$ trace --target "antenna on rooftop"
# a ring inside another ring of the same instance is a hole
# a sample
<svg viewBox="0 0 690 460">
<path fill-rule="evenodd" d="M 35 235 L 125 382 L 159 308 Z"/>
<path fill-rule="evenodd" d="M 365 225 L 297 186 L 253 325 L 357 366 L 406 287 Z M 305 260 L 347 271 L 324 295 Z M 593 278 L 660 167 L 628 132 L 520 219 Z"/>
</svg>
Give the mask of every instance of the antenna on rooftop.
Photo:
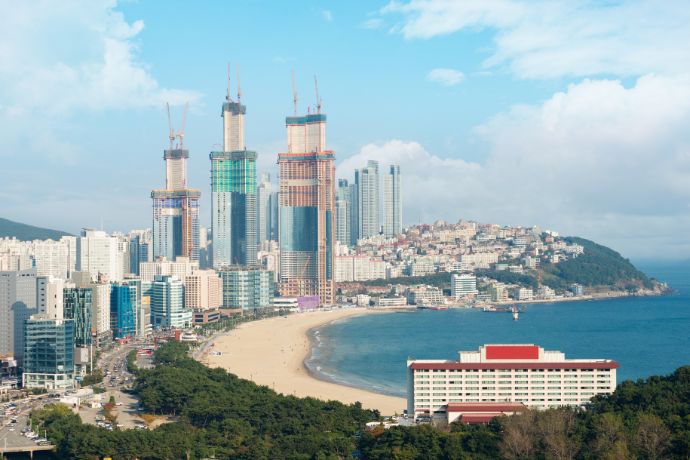
<svg viewBox="0 0 690 460">
<path fill-rule="evenodd" d="M 317 113 L 320 114 L 321 110 L 321 100 L 319 96 L 318 85 L 318 83 L 316 75 L 314 75 L 314 80 L 316 99 L 316 103 Z"/>
<path fill-rule="evenodd" d="M 294 111 L 294 115 L 297 116 L 298 99 L 298 95 L 295 80 L 295 74 L 293 69 L 292 74 L 292 85 L 293 99 Z"/>
</svg>

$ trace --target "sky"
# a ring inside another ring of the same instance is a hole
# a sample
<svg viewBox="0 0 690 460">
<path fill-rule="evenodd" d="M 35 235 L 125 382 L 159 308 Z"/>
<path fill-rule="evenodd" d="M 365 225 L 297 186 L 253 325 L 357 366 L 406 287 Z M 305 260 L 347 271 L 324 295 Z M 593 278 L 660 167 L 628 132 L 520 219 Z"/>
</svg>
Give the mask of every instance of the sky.
<svg viewBox="0 0 690 460">
<path fill-rule="evenodd" d="M 406 224 L 463 219 L 506 225 L 534 226 L 593 239 L 635 259 L 688 259 L 690 255 L 690 13 L 686 0 L 648 1 L 509 0 L 227 1 L 186 2 L 83 0 L 0 2 L 0 217 L 76 233 L 87 225 L 120 231 L 151 226 L 150 189 L 164 186 L 163 150 L 167 145 L 166 101 L 171 104 L 173 124 L 180 127 L 184 103 L 189 103 L 184 142 L 190 150 L 189 184 L 202 191 L 202 224 L 210 225 L 209 153 L 222 143 L 221 107 L 227 88 L 227 64 L 231 63 L 231 88 L 236 93 L 238 65 L 244 104 L 247 148 L 258 152 L 257 171 L 275 174 L 277 153 L 286 149 L 284 117 L 293 113 L 291 73 L 295 73 L 301 113 L 316 105 L 313 76 L 317 76 L 323 112 L 328 115 L 328 145 L 336 154 L 337 177 L 350 179 L 370 159 L 400 164 L 403 181 L 403 219 Z"/>
</svg>

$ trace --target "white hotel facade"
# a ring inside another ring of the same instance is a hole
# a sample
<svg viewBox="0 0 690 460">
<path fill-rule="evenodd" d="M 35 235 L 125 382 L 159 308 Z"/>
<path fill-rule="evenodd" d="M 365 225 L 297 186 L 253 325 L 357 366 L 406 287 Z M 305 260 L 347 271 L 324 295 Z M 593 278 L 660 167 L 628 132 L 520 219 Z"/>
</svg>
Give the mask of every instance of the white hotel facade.
<svg viewBox="0 0 690 460">
<path fill-rule="evenodd" d="M 557 351 L 547 351 L 537 345 L 484 345 L 477 351 L 459 352 L 459 361 L 437 360 L 407 360 L 407 411 L 411 416 L 439 416 L 448 412 L 448 404 L 467 403 L 491 403 L 508 402 L 521 403 L 528 407 L 540 409 L 561 406 L 576 406 L 586 403 L 595 395 L 610 394 L 615 390 L 617 362 L 605 359 L 566 359 L 564 353 Z"/>
</svg>

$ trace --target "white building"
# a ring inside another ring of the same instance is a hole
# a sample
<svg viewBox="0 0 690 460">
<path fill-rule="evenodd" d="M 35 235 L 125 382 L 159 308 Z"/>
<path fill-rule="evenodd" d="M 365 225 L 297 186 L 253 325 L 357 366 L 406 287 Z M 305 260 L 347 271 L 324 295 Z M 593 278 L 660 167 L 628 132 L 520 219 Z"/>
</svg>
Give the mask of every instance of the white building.
<svg viewBox="0 0 690 460">
<path fill-rule="evenodd" d="M 51 319 L 63 319 L 64 315 L 64 294 L 65 280 L 48 276 L 39 276 L 37 279 L 37 300 L 38 312 Z"/>
<path fill-rule="evenodd" d="M 100 274 L 106 276 L 109 281 L 121 281 L 123 278 L 123 255 L 118 249 L 120 245 L 117 237 L 108 236 L 106 232 L 92 229 L 84 229 L 81 236 L 76 239 L 76 270 L 90 273 L 92 280 L 96 281 Z"/>
<path fill-rule="evenodd" d="M 140 263 L 140 277 L 142 282 L 153 282 L 156 276 L 175 276 L 180 280 L 184 280 L 195 271 L 199 269 L 199 265 L 197 261 L 191 261 L 185 257 L 177 257 L 174 262 L 162 257 L 152 262 L 144 262 Z"/>
<path fill-rule="evenodd" d="M 445 414 L 451 403 L 517 402 L 536 409 L 564 406 L 578 406 L 586 403 L 595 395 L 610 394 L 615 390 L 617 362 L 605 359 L 566 359 L 563 353 L 556 351 L 547 351 L 536 345 L 512 345 L 487 345 L 480 347 L 479 351 L 460 352 L 458 361 L 436 360 L 407 360 L 407 413 L 415 416 Z"/>
<path fill-rule="evenodd" d="M 464 254 L 460 256 L 460 261 L 475 267 L 482 268 L 489 268 L 490 265 L 498 261 L 498 253 L 494 252 L 483 252 L 481 253 Z"/>
<path fill-rule="evenodd" d="M 372 258 L 366 255 L 347 255 L 345 256 L 336 256 L 335 261 L 335 281 L 339 282 L 362 281 L 386 278 L 386 262 L 379 258 Z"/>
<path fill-rule="evenodd" d="M 457 299 L 464 297 L 475 296 L 477 293 L 477 284 L 475 275 L 467 273 L 460 274 L 451 274 L 451 296 Z"/>
</svg>

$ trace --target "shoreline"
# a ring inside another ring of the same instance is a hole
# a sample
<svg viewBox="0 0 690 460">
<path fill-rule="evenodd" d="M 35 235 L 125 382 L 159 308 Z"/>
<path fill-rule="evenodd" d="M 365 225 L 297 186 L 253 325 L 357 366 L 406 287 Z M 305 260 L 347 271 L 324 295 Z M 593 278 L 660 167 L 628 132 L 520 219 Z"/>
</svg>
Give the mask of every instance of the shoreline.
<svg viewBox="0 0 690 460">
<path fill-rule="evenodd" d="M 305 363 L 312 355 L 313 343 L 312 332 L 325 325 L 347 318 L 369 314 L 379 314 L 387 311 L 359 308 L 342 309 L 299 313 L 244 323 L 227 333 L 213 338 L 204 348 L 204 352 L 196 356 L 199 361 L 210 367 L 221 367 L 238 376 L 272 388 L 278 393 L 303 397 L 312 397 L 324 400 L 336 400 L 349 404 L 359 401 L 365 408 L 378 410 L 384 415 L 400 414 L 406 407 L 406 399 L 362 389 L 329 379 L 325 376 L 311 370 Z"/>
</svg>

